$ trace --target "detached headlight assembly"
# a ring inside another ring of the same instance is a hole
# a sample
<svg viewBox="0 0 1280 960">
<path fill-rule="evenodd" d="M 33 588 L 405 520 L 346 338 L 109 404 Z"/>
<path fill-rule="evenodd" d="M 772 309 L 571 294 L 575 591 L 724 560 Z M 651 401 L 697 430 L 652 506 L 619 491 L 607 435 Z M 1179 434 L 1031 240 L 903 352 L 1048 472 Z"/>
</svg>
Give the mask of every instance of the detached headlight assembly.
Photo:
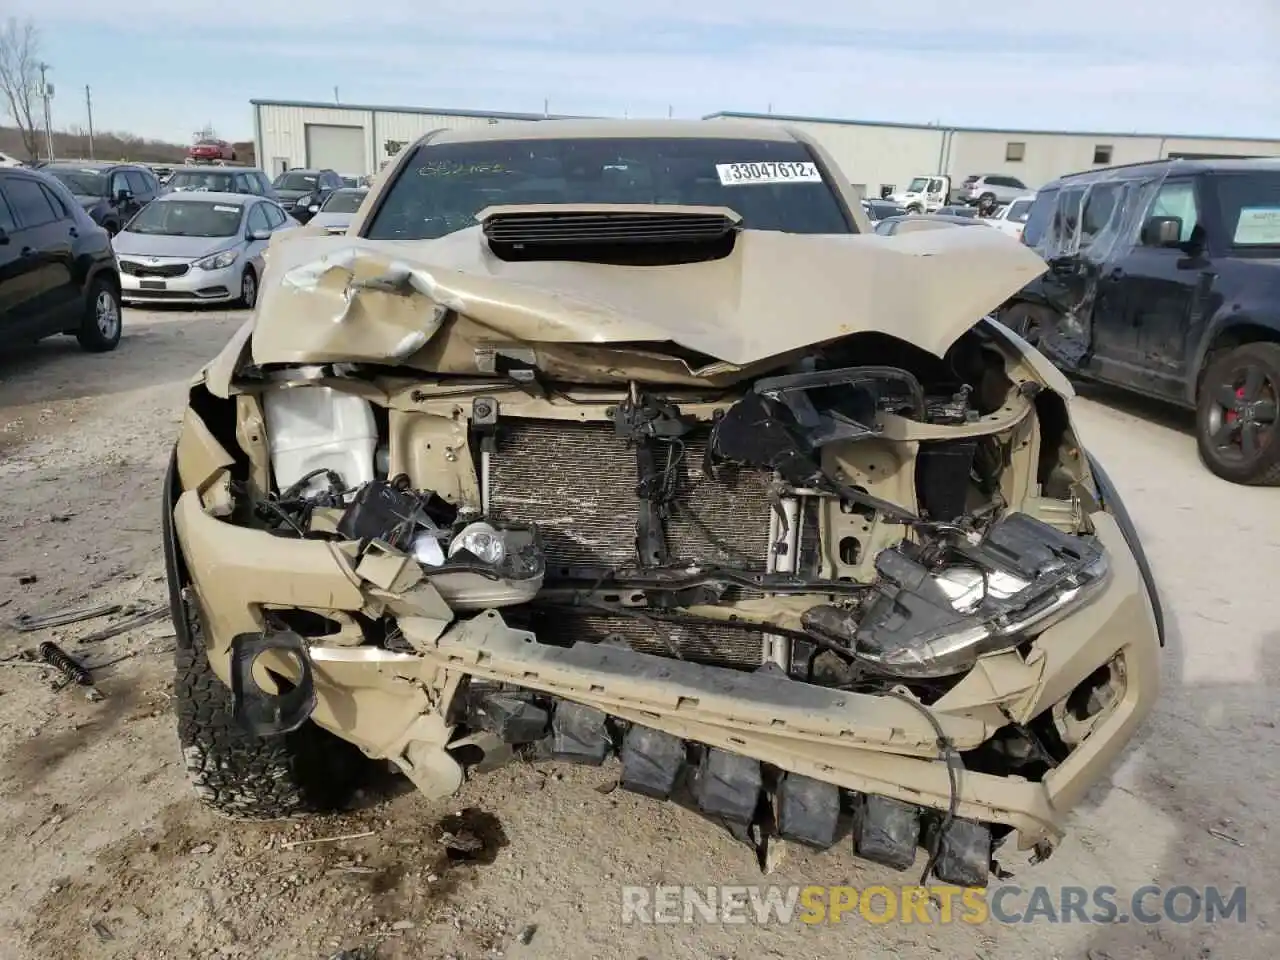
<svg viewBox="0 0 1280 960">
<path fill-rule="evenodd" d="M 209 256 L 194 262 L 195 267 L 205 270 L 214 270 L 223 269 L 232 265 L 238 258 L 238 250 L 227 250 Z"/>
<path fill-rule="evenodd" d="M 448 546 L 444 564 L 424 564 L 424 570 L 443 599 L 456 610 L 476 610 L 529 602 L 540 590 L 545 572 L 545 561 L 536 530 L 528 527 L 496 527 L 488 522 L 478 521 L 466 525 L 454 535 Z"/>
<path fill-rule="evenodd" d="M 957 546 L 951 560 L 936 566 L 923 564 L 914 545 L 884 550 L 875 560 L 880 579 L 867 605 L 855 612 L 829 606 L 814 607 L 803 614 L 804 629 L 848 646 L 856 661 L 874 673 L 907 679 L 936 679 L 966 672 L 981 656 L 1012 649 L 1087 604 L 1109 581 L 1110 564 L 1103 548 L 1094 538 L 1071 536 L 1024 514 L 1013 514 L 996 524 L 981 543 Z"/>
</svg>

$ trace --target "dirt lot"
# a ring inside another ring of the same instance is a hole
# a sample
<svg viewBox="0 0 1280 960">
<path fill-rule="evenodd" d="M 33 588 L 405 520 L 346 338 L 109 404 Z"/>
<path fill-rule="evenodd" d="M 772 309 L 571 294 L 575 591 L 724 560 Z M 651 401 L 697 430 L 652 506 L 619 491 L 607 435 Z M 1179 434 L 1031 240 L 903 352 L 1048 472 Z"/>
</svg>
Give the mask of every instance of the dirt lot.
<svg viewBox="0 0 1280 960">
<path fill-rule="evenodd" d="M 707 822 L 676 807 L 609 790 L 612 770 L 520 766 L 475 779 L 451 802 L 433 804 L 394 786 L 372 790 L 352 813 L 301 824 L 233 825 L 196 804 L 180 767 L 169 698 L 171 631 L 164 620 L 106 640 L 77 644 L 113 617 L 27 634 L 13 628 L 17 615 L 108 602 L 144 609 L 164 601 L 156 494 L 188 379 L 241 322 L 238 313 L 127 312 L 125 339 L 116 353 L 89 357 L 59 338 L 0 360 L 0 658 L 52 637 L 94 667 L 102 700 L 90 701 L 82 688 L 51 689 L 51 674 L 27 664 L 0 664 L 0 846 L 8 862 L 0 878 L 0 958 L 243 958 L 409 957 L 714 958 L 893 956 L 908 958 L 1252 958 L 1280 953 L 1276 907 L 1280 753 L 1277 731 L 1280 631 L 1274 596 L 1280 564 L 1280 491 L 1234 488 L 1199 467 L 1185 417 L 1092 391 L 1078 406 L 1087 438 L 1129 500 L 1165 595 L 1170 627 L 1164 702 L 1113 778 L 1074 815 L 1070 838 L 1049 862 L 1018 870 L 1018 884 L 1112 885 L 1125 894 L 1144 884 L 1248 885 L 1246 924 L 873 925 L 856 918 L 841 927 L 731 925 L 621 926 L 621 884 L 763 882 L 747 851 Z M 844 845 L 823 855 L 793 851 L 770 880 L 780 883 L 895 884 L 910 877 L 856 861 Z M 479 838 L 478 860 L 453 862 L 440 841 L 442 830 Z M 360 838 L 293 846 L 296 840 L 352 835 Z"/>
</svg>

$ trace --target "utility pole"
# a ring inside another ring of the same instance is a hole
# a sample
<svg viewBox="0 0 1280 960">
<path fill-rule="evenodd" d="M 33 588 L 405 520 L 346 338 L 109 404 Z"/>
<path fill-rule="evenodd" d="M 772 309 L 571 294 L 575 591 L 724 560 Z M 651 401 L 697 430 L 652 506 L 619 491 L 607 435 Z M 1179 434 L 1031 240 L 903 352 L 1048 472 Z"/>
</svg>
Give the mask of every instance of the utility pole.
<svg viewBox="0 0 1280 960">
<path fill-rule="evenodd" d="M 334 93 L 334 99 L 336 104 L 340 103 L 339 88 L 336 84 L 333 89 Z"/>
<path fill-rule="evenodd" d="M 88 123 L 88 147 L 89 159 L 95 159 L 94 152 L 94 139 L 93 110 L 90 85 L 85 85 L 85 93 Z"/>
<path fill-rule="evenodd" d="M 47 152 L 50 163 L 54 160 L 54 152 L 51 125 L 51 114 L 50 101 L 53 95 L 53 90 L 46 81 L 46 73 L 50 69 L 50 65 L 42 61 L 36 65 L 40 72 L 41 82 L 41 95 L 43 103 Z"/>
<path fill-rule="evenodd" d="M 544 98 L 544 119 L 549 117 L 549 98 Z"/>
</svg>

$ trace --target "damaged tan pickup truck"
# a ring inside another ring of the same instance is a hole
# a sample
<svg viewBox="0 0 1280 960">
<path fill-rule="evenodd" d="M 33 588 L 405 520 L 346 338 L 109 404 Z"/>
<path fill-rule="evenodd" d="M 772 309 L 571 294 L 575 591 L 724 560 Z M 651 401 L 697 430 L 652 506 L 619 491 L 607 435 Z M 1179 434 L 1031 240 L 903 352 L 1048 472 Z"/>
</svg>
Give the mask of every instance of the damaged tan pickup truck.
<svg viewBox="0 0 1280 960">
<path fill-rule="evenodd" d="M 346 237 L 295 230 L 273 238 L 255 316 L 194 383 L 165 488 L 165 546 L 178 648 L 179 738 L 198 793 L 221 812 L 270 818 L 341 803 L 370 758 L 388 761 L 434 798 L 507 759 L 617 763 L 622 786 L 701 811 L 758 850 L 776 836 L 825 849 L 849 832 L 857 855 L 953 883 L 984 885 L 997 846 L 1045 857 L 1063 835 L 1065 815 L 1122 751 L 1158 694 L 1161 608 L 1132 522 L 1070 420 L 1070 385 L 1024 341 L 984 316 L 1046 267 L 1036 255 L 994 231 L 952 229 L 874 236 L 828 155 L 800 134 L 759 124 L 550 121 L 431 134 L 404 151 L 375 184 Z"/>
</svg>

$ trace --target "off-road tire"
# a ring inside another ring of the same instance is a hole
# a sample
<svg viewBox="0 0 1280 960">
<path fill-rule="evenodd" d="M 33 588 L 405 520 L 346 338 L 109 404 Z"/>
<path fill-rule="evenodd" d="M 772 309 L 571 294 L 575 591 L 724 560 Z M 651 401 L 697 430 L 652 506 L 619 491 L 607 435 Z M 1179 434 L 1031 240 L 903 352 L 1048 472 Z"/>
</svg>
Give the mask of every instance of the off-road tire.
<svg viewBox="0 0 1280 960">
<path fill-rule="evenodd" d="M 1196 426 L 1197 446 L 1202 462 L 1216 476 L 1237 484 L 1259 486 L 1280 486 L 1280 424 L 1271 425 L 1269 441 L 1255 458 L 1239 464 L 1225 460 L 1216 454 L 1212 438 L 1211 412 L 1214 406 L 1214 388 L 1229 377 L 1233 368 L 1246 364 L 1257 366 L 1261 369 L 1274 390 L 1280 388 L 1280 343 L 1256 342 L 1243 345 L 1213 358 L 1206 369 L 1197 395 Z"/>
<path fill-rule="evenodd" d="M 87 294 L 79 326 L 74 333 L 82 349 L 96 353 L 108 352 L 116 348 L 121 338 L 123 323 L 122 302 L 119 289 L 112 278 L 100 275 L 91 284 Z"/>
<path fill-rule="evenodd" d="M 175 650 L 175 693 L 178 736 L 187 773 L 200 800 L 217 812 L 237 820 L 273 820 L 341 809 L 365 778 L 370 762 L 358 749 L 311 722 L 284 736 L 263 738 L 249 733 L 234 719 L 231 691 L 214 673 L 206 657 L 200 621 L 184 599 L 183 605 L 192 639 L 190 647 Z"/>
</svg>

